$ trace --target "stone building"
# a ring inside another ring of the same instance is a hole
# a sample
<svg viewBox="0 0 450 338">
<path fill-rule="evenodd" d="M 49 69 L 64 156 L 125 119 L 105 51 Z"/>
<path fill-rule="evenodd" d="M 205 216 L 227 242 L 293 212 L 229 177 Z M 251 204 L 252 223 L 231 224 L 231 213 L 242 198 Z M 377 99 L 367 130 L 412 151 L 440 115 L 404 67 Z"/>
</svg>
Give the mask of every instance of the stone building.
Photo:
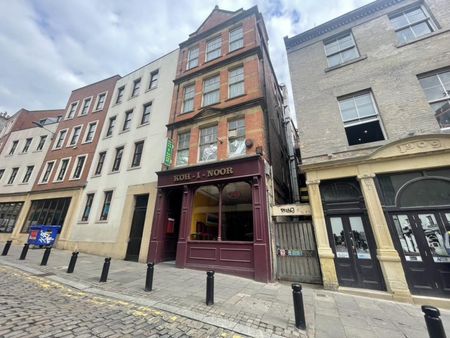
<svg viewBox="0 0 450 338">
<path fill-rule="evenodd" d="M 283 125 L 284 115 L 282 92 L 277 82 L 268 52 L 268 38 L 263 19 L 256 6 L 247 10 L 225 11 L 216 7 L 196 31 L 180 44 L 180 53 L 175 77 L 171 112 L 168 126 L 169 149 L 165 168 L 158 173 L 158 191 L 149 250 L 149 259 L 156 262 L 175 260 L 178 267 L 209 269 L 254 278 L 261 281 L 268 281 L 273 278 L 272 271 L 269 225 L 270 204 L 286 202 L 289 198 L 289 159 Z M 172 157 L 171 150 L 171 141 L 174 145 Z"/>
<path fill-rule="evenodd" d="M 70 247 L 86 252 L 131 260 L 146 261 L 156 195 L 156 171 L 160 170 L 163 159 L 166 134 L 166 125 L 169 119 L 173 86 L 178 57 L 177 49 L 124 76 L 116 82 L 103 129 L 98 131 L 99 139 L 80 205 L 68 236 Z"/>
<path fill-rule="evenodd" d="M 306 176 L 324 286 L 328 288 L 351 288 L 379 290 L 378 294 L 400 300 L 422 302 L 424 296 L 430 302 L 429 296 L 448 298 L 450 294 L 450 258 L 444 246 L 444 234 L 450 228 L 450 2 L 446 0 L 378 0 L 291 38 L 285 38 L 300 136 L 300 145 L 302 161 L 300 168 Z"/>
</svg>

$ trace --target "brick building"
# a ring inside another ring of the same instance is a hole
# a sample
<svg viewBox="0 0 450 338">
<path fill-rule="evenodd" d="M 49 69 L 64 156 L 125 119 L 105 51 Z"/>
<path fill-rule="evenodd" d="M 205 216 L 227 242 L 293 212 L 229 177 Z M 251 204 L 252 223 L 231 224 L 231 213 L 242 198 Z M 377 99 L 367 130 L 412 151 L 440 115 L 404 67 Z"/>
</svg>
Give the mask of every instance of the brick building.
<svg viewBox="0 0 450 338">
<path fill-rule="evenodd" d="M 450 109 L 450 3 L 446 0 L 378 0 L 291 38 L 285 38 L 299 128 L 302 163 L 300 168 L 306 176 L 324 285 L 328 288 L 340 288 L 351 287 L 380 290 L 382 295 L 408 301 L 422 302 L 421 296 L 449 297 L 450 293 L 450 258 L 444 246 L 444 233 L 450 229 Z"/>
<path fill-rule="evenodd" d="M 169 139 L 174 145 L 171 161 L 164 170 L 158 172 L 158 192 L 150 244 L 149 259 L 157 262 L 176 259 L 176 266 L 205 269 L 213 268 L 217 271 L 242 275 L 264 281 L 272 280 L 271 251 L 269 232 L 269 205 L 288 201 L 290 192 L 288 156 L 283 125 L 284 112 L 282 92 L 277 82 L 270 60 L 267 43 L 268 39 L 262 16 L 256 6 L 247 10 L 225 11 L 216 7 L 199 28 L 180 44 L 180 53 L 174 85 L 171 115 L 167 126 Z"/>
</svg>

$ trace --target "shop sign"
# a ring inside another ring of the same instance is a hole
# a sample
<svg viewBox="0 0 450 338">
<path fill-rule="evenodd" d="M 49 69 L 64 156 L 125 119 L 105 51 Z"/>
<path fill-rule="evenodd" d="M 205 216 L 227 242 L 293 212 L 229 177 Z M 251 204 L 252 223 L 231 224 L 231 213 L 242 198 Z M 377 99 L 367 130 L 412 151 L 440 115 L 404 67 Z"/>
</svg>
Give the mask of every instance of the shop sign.
<svg viewBox="0 0 450 338">
<path fill-rule="evenodd" d="M 272 215 L 275 216 L 296 216 L 311 215 L 311 209 L 309 204 L 290 204 L 286 205 L 281 205 L 273 206 L 272 209 Z"/>
<path fill-rule="evenodd" d="M 167 140 L 165 153 L 164 160 L 164 164 L 169 167 L 172 161 L 173 150 L 174 146 L 173 147 L 173 142 L 169 137 Z"/>
<path fill-rule="evenodd" d="M 182 182 L 196 180 L 198 179 L 211 178 L 230 175 L 233 174 L 233 168 L 231 167 L 224 167 L 226 168 L 211 169 L 195 171 L 176 175 L 173 175 L 173 181 L 176 182 Z"/>
</svg>

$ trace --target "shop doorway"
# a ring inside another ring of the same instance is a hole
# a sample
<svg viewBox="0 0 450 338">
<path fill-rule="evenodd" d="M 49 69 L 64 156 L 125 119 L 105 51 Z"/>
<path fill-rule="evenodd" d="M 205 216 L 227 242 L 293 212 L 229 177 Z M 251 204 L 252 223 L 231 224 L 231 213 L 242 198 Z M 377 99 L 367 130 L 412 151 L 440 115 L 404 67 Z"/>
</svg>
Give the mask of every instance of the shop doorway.
<svg viewBox="0 0 450 338">
<path fill-rule="evenodd" d="M 327 223 L 329 240 L 335 255 L 335 264 L 339 285 L 344 286 L 381 290 L 385 289 L 380 267 L 376 255 L 376 249 L 372 232 L 365 214 L 347 214 L 345 215 L 331 215 L 327 217 Z"/>
<path fill-rule="evenodd" d="M 135 195 L 135 206 L 131 226 L 129 241 L 126 254 L 125 260 L 138 261 L 140 251 L 145 220 L 149 195 L 148 194 L 144 195 Z"/>
<path fill-rule="evenodd" d="M 444 235 L 446 231 L 450 231 L 450 209 L 441 211 L 436 210 L 430 211 L 398 212 L 390 214 L 391 226 L 391 230 L 396 248 L 400 254 L 410 289 L 413 294 L 426 295 L 445 297 L 450 297 L 450 257 L 447 252 L 444 243 Z"/>
<path fill-rule="evenodd" d="M 166 227 L 164 230 L 165 232 L 163 261 L 171 261 L 176 259 L 177 246 L 180 226 L 183 193 L 184 192 L 180 189 L 169 191 L 167 198 L 167 213 L 168 217 Z"/>
</svg>

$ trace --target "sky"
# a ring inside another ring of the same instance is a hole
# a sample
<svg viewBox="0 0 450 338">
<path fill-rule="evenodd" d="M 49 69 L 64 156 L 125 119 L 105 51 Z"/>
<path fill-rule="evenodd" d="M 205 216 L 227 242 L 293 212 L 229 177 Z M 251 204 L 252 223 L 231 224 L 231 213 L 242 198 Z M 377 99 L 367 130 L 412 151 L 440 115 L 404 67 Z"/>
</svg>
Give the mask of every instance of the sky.
<svg viewBox="0 0 450 338">
<path fill-rule="evenodd" d="M 270 55 L 279 82 L 287 84 L 290 91 L 290 79 L 283 36 L 293 36 L 370 2 L 371 0 L 111 0 L 0 0 L 0 112 L 13 114 L 22 108 L 33 110 L 64 108 L 72 90 L 117 74 L 124 75 L 177 48 L 179 43 L 187 39 L 189 34 L 195 31 L 217 5 L 222 9 L 234 11 L 241 8 L 247 9 L 256 4 L 263 15 L 269 36 Z"/>
</svg>

